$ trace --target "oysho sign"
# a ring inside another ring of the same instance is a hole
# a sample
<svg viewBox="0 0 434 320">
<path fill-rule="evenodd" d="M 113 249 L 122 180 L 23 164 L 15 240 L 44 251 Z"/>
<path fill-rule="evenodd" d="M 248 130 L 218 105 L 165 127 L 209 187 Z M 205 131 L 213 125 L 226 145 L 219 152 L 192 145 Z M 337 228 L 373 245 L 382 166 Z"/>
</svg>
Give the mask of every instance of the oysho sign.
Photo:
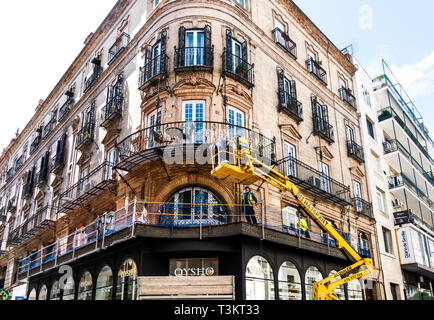
<svg viewBox="0 0 434 320">
<path fill-rule="evenodd" d="M 174 270 L 174 275 L 178 277 L 183 276 L 213 276 L 215 275 L 215 271 L 213 267 L 209 267 L 205 268 L 178 268 Z"/>
</svg>

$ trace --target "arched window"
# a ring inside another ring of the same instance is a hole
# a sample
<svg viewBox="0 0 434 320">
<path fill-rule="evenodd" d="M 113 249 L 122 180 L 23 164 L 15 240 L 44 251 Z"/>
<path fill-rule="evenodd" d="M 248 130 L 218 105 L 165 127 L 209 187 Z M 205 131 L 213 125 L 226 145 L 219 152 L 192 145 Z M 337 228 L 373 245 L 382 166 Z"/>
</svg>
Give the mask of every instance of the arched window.
<svg viewBox="0 0 434 320">
<path fill-rule="evenodd" d="M 351 300 L 363 300 L 362 286 L 361 285 L 359 281 L 360 280 L 354 280 L 348 283 L 348 299 Z"/>
<path fill-rule="evenodd" d="M 62 300 L 74 300 L 75 292 L 75 282 L 73 278 L 74 277 L 69 277 L 67 281 L 63 290 L 63 293 Z"/>
<path fill-rule="evenodd" d="M 345 295 L 344 286 L 342 285 L 335 289 L 334 294 L 341 300 L 345 300 Z M 341 280 L 341 276 L 336 277 L 331 283 L 337 281 Z M 330 276 L 334 275 L 338 271 L 332 270 L 329 275 Z"/>
<path fill-rule="evenodd" d="M 92 300 L 92 277 L 90 273 L 91 272 L 86 271 L 82 276 L 79 283 L 78 294 L 77 299 L 80 300 Z"/>
<path fill-rule="evenodd" d="M 279 296 L 280 300 L 302 300 L 302 296 L 301 279 L 300 275 L 297 269 L 293 263 L 286 261 L 288 262 L 284 262 L 280 268 L 278 277 L 279 283 Z"/>
<path fill-rule="evenodd" d="M 56 280 L 53 284 L 51 288 L 50 295 L 50 300 L 60 300 L 60 294 L 59 281 Z"/>
<path fill-rule="evenodd" d="M 47 286 L 45 285 L 43 285 L 40 290 L 39 293 L 38 300 L 47 300 L 47 291 L 48 293 Z"/>
<path fill-rule="evenodd" d="M 272 269 L 270 265 L 266 259 L 260 256 L 254 256 L 249 262 L 246 269 L 246 300 L 275 300 L 274 275 Z"/>
<path fill-rule="evenodd" d="M 202 222 L 202 225 L 215 225 L 227 223 L 227 211 L 225 206 L 221 205 L 222 203 L 218 196 L 206 189 L 199 187 L 190 187 L 181 190 L 171 196 L 165 205 L 160 208 L 161 213 L 160 224 L 168 226 L 185 226 L 198 225 Z"/>
<path fill-rule="evenodd" d="M 110 267 L 108 266 L 104 266 L 106 267 L 103 267 L 98 276 L 96 286 L 95 300 L 112 300 L 113 282 L 113 273 Z"/>
<path fill-rule="evenodd" d="M 28 299 L 29 300 L 36 300 L 36 290 L 37 289 L 33 288 L 30 293 Z"/>
<path fill-rule="evenodd" d="M 323 280 L 323 277 L 321 273 L 317 268 L 313 266 L 312 266 L 307 269 L 305 276 L 305 282 L 306 296 L 306 300 L 312 300 L 313 298 L 313 283 Z"/>
<path fill-rule="evenodd" d="M 133 259 L 127 259 L 121 266 L 118 273 L 116 293 L 116 300 L 137 300 L 137 282 L 138 272 L 136 264 Z"/>
</svg>

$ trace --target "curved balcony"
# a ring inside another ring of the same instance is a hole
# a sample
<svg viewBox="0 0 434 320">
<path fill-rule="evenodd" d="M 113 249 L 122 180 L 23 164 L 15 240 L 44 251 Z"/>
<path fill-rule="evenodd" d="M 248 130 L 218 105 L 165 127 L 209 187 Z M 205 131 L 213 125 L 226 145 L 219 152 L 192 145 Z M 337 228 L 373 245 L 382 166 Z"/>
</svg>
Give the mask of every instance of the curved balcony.
<svg viewBox="0 0 434 320">
<path fill-rule="evenodd" d="M 227 76 L 243 84 L 249 89 L 254 88 L 254 64 L 251 64 L 247 61 L 241 57 L 231 53 L 227 52 L 225 47 L 222 57 L 222 76 Z"/>
<path fill-rule="evenodd" d="M 162 161 L 163 149 L 170 145 L 175 147 L 178 146 L 182 147 L 184 153 L 193 152 L 200 146 L 207 150 L 213 144 L 217 143 L 222 140 L 231 140 L 237 136 L 241 136 L 249 140 L 253 149 L 260 150 L 260 156 L 272 162 L 275 158 L 275 141 L 266 137 L 263 135 L 250 129 L 226 123 L 206 121 L 187 122 L 183 121 L 155 125 L 132 134 L 116 145 L 119 156 L 119 161 L 115 168 L 130 172 L 147 162 L 159 159 Z"/>
<path fill-rule="evenodd" d="M 175 59 L 174 64 L 175 72 L 212 72 L 213 68 L 214 60 L 214 46 L 210 47 L 189 47 L 175 48 Z"/>
<path fill-rule="evenodd" d="M 151 59 L 145 63 L 144 67 L 140 67 L 139 72 L 140 72 L 139 77 L 139 90 L 143 91 L 153 84 L 165 78 L 167 78 L 168 74 L 168 60 L 169 60 L 168 56 L 164 53 L 155 57 Z"/>
</svg>

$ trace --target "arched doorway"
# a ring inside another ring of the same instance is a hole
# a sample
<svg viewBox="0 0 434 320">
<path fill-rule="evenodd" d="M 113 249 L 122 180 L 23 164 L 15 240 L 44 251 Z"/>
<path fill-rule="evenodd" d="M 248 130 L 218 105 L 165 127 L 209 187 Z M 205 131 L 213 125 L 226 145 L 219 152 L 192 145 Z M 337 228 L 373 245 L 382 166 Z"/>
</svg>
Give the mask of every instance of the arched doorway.
<svg viewBox="0 0 434 320">
<path fill-rule="evenodd" d="M 95 296 L 95 300 L 112 300 L 113 286 L 113 273 L 110 267 L 106 265 L 101 270 L 98 276 L 96 286 Z"/>
<path fill-rule="evenodd" d="M 363 300 L 363 292 L 362 287 L 359 280 L 354 280 L 350 282 L 349 282 L 347 286 L 348 286 L 348 300 Z"/>
<path fill-rule="evenodd" d="M 279 300 L 302 300 L 302 290 L 300 273 L 296 267 L 292 262 L 287 261 L 282 264 L 280 268 L 278 277 L 279 283 Z"/>
<path fill-rule="evenodd" d="M 335 295 L 341 300 L 345 300 L 345 292 L 343 284 L 342 286 L 337 287 L 334 292 Z M 329 275 L 330 276 L 331 276 L 337 273 L 337 271 L 333 270 L 332 270 Z M 332 281 L 333 282 L 341 280 L 341 276 L 339 276 Z"/>
<path fill-rule="evenodd" d="M 129 258 L 129 259 L 125 260 L 121 266 L 118 273 L 117 279 L 116 296 L 116 300 L 137 300 L 137 283 L 138 271 L 136 263 L 133 259 Z"/>
<path fill-rule="evenodd" d="M 307 269 L 305 276 L 305 284 L 306 300 L 312 300 L 313 298 L 313 283 L 323 280 L 323 277 L 321 273 L 317 267 L 313 266 L 312 266 Z"/>
<path fill-rule="evenodd" d="M 37 295 L 36 290 L 37 289 L 33 288 L 30 293 L 28 299 L 29 300 L 36 300 Z"/>
<path fill-rule="evenodd" d="M 39 300 L 47 300 L 47 296 L 48 290 L 46 285 L 44 284 L 41 288 L 39 292 L 38 299 Z"/>
<path fill-rule="evenodd" d="M 92 275 L 87 270 L 82 276 L 79 283 L 78 291 L 77 300 L 92 300 L 92 286 L 93 284 L 92 279 Z"/>
<path fill-rule="evenodd" d="M 67 281 L 64 288 L 63 289 L 63 293 L 62 300 L 74 300 L 75 298 L 75 282 L 73 278 L 74 277 L 70 277 Z"/>
<path fill-rule="evenodd" d="M 53 284 L 50 291 L 50 300 L 60 300 L 60 292 L 59 281 L 56 280 Z"/>
<path fill-rule="evenodd" d="M 246 277 L 246 300 L 275 300 L 275 296 L 274 275 L 273 271 L 269 263 L 266 259 L 261 256 L 256 256 L 250 259 L 247 265 L 245 277 Z"/>
</svg>

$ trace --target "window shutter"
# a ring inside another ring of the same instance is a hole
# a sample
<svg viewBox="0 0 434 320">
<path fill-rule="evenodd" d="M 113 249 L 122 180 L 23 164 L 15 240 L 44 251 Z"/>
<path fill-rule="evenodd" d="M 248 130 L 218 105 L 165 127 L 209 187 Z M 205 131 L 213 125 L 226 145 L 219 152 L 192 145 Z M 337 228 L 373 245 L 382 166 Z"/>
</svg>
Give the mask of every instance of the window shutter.
<svg viewBox="0 0 434 320">
<path fill-rule="evenodd" d="M 145 50 L 145 64 L 144 77 L 143 82 L 145 82 L 149 79 L 151 78 L 152 64 L 151 62 L 152 58 L 152 46 L 150 45 L 146 45 Z"/>
<path fill-rule="evenodd" d="M 123 79 L 123 75 L 121 73 L 117 78 L 117 82 L 114 87 L 114 91 L 113 96 L 115 100 L 115 105 L 118 106 L 120 105 L 120 101 L 122 94 Z"/>
<path fill-rule="evenodd" d="M 279 70 L 278 73 L 278 78 L 279 96 L 279 103 L 281 107 L 284 107 L 285 105 L 285 98 L 284 79 L 284 72 L 281 70 Z"/>
<path fill-rule="evenodd" d="M 325 122 L 329 123 L 328 118 L 328 107 L 326 105 L 322 105 L 321 108 L 322 108 L 322 112 L 323 118 L 322 118 Z"/>
<path fill-rule="evenodd" d="M 166 74 L 166 55 L 167 37 L 167 32 L 168 31 L 164 30 L 161 35 L 161 58 L 160 63 L 161 61 L 160 69 L 162 74 Z"/>
<path fill-rule="evenodd" d="M 297 97 L 296 84 L 295 80 L 290 80 L 290 94 L 293 99 L 293 100 L 297 100 Z"/>
<path fill-rule="evenodd" d="M 242 56 L 241 58 L 243 59 L 245 63 L 248 63 L 248 48 L 247 41 L 246 41 L 244 42 L 243 42 L 241 46 L 242 46 Z"/>
<path fill-rule="evenodd" d="M 317 105 L 317 101 L 316 97 L 312 97 L 312 103 L 313 117 L 316 118 L 318 117 Z"/>
<path fill-rule="evenodd" d="M 232 48 L 232 41 L 233 43 L 232 35 L 232 31 L 228 29 L 226 31 L 226 54 L 227 52 L 226 59 L 226 70 L 231 71 L 233 70 Z"/>
<path fill-rule="evenodd" d="M 110 102 L 111 98 L 111 88 L 110 84 L 107 88 L 107 93 L 106 102 L 107 106 Z"/>
<path fill-rule="evenodd" d="M 204 28 L 204 43 L 205 49 L 204 47 L 205 52 L 204 59 L 205 66 L 211 66 L 212 64 L 212 50 L 211 52 L 212 40 L 211 27 L 210 25 L 206 25 Z"/>
</svg>

